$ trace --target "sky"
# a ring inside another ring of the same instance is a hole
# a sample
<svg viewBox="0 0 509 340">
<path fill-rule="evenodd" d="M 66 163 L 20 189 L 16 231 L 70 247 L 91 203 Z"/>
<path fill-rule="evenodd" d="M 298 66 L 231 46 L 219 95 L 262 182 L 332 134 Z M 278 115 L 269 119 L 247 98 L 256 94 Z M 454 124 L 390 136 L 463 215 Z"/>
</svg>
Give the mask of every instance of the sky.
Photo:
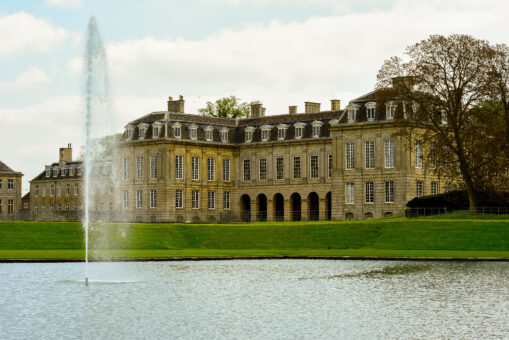
<svg viewBox="0 0 509 340">
<path fill-rule="evenodd" d="M 340 99 L 342 108 L 351 100 L 374 89 L 377 73 L 384 61 L 393 56 L 402 56 L 406 47 L 427 38 L 432 34 L 469 34 L 493 43 L 509 43 L 508 30 L 509 2 L 505 0 L 356 0 L 186 0 L 181 1 L 141 0 L 1 0 L 0 5 L 0 160 L 15 170 L 24 173 L 23 194 L 29 190 L 28 182 L 44 170 L 44 166 L 58 160 L 58 149 L 72 143 L 75 158 L 79 156 L 84 139 L 83 60 L 88 19 L 95 15 L 107 53 L 112 105 L 108 126 L 104 129 L 109 133 L 121 132 L 128 122 L 151 112 L 165 110 L 168 96 L 184 96 L 186 113 L 196 114 L 206 103 L 232 94 L 247 102 L 258 100 L 267 108 L 267 115 L 287 113 L 289 105 L 297 105 L 299 113 L 303 111 L 305 101 L 321 102 L 324 110 L 330 109 L 330 99 Z"/>
</svg>

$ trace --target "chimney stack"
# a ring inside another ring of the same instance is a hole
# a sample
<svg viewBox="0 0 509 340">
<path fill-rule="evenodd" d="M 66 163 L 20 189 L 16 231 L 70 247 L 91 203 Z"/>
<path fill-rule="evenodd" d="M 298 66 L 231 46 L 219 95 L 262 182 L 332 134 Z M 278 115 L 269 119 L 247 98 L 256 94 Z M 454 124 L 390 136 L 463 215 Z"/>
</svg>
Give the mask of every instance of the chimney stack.
<svg viewBox="0 0 509 340">
<path fill-rule="evenodd" d="M 61 148 L 59 150 L 59 163 L 64 163 L 71 162 L 72 160 L 72 148 L 71 143 L 68 143 L 67 147 Z"/>
<path fill-rule="evenodd" d="M 320 112 L 320 103 L 310 102 L 305 102 L 305 113 L 315 113 Z"/>
<path fill-rule="evenodd" d="M 297 106 L 289 106 L 289 113 L 290 115 L 297 114 Z"/>
<path fill-rule="evenodd" d="M 168 102 L 168 112 L 183 113 L 184 113 L 184 104 L 185 102 L 182 95 L 180 95 L 178 100 L 173 100 L 173 99 L 170 95 Z"/>
<path fill-rule="evenodd" d="M 258 117 L 262 117 L 265 116 L 265 108 L 263 108 L 261 103 L 255 103 L 250 105 L 251 109 L 251 112 L 250 117 L 254 118 Z"/>
<path fill-rule="evenodd" d="M 340 110 L 340 100 L 338 99 L 332 99 L 331 102 L 331 111 L 336 111 Z"/>
</svg>

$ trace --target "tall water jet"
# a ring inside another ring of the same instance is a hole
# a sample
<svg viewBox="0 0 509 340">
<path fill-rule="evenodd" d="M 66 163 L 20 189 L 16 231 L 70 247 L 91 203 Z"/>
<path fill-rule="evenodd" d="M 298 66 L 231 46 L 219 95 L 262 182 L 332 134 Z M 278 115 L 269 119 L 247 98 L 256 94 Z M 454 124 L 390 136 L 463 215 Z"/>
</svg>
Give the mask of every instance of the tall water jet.
<svg viewBox="0 0 509 340">
<path fill-rule="evenodd" d="M 97 154 L 94 150 L 98 145 L 94 141 L 101 129 L 96 129 L 97 123 L 105 120 L 111 105 L 109 98 L 109 89 L 107 69 L 107 60 L 104 46 L 99 33 L 95 17 L 91 17 L 88 24 L 85 60 L 85 74 L 86 78 L 85 95 L 85 130 L 84 165 L 83 198 L 84 206 L 83 225 L 85 233 L 85 284 L 88 285 L 89 273 L 88 265 L 89 255 L 89 229 L 91 218 L 90 213 L 92 200 L 95 193 L 91 183 L 94 158 Z"/>
</svg>

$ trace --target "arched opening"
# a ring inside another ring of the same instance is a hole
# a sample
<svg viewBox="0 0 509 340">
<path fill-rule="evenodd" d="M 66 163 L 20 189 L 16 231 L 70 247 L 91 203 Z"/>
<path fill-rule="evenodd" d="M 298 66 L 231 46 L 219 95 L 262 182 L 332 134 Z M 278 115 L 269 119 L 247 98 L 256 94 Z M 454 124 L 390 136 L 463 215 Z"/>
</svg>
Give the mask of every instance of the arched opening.
<svg viewBox="0 0 509 340">
<path fill-rule="evenodd" d="M 263 222 L 267 221 L 267 199 L 265 195 L 263 194 L 259 194 L 257 198 L 258 208 L 257 216 L 257 220 Z"/>
<path fill-rule="evenodd" d="M 346 212 L 348 213 L 345 213 L 345 219 L 348 220 L 353 220 L 354 218 L 354 214 L 350 212 Z"/>
<path fill-rule="evenodd" d="M 366 212 L 364 215 L 365 219 L 373 219 L 373 213 L 371 212 Z"/>
<path fill-rule="evenodd" d="M 242 221 L 247 222 L 251 221 L 250 220 L 251 214 L 251 204 L 249 195 L 245 194 L 241 196 L 241 217 Z"/>
<path fill-rule="evenodd" d="M 392 217 L 393 215 L 393 213 L 391 212 L 385 212 L 384 215 L 384 217 Z"/>
<path fill-rule="evenodd" d="M 332 206 L 332 201 L 331 192 L 328 192 L 326 195 L 327 213 L 326 211 L 327 219 L 327 220 L 331 220 Z"/>
<path fill-rule="evenodd" d="M 296 193 L 293 193 L 290 198 L 291 202 L 291 217 L 293 221 L 300 221 L 301 219 L 301 198 L 300 194 Z"/>
<path fill-rule="evenodd" d="M 319 220 L 319 198 L 317 193 L 313 192 L 308 195 L 309 213 L 309 219 L 314 221 Z"/>
<path fill-rule="evenodd" d="M 275 194 L 274 199 L 274 208 L 275 220 L 278 221 L 283 221 L 284 219 L 284 199 L 282 194 L 278 193 L 279 194 Z"/>
</svg>

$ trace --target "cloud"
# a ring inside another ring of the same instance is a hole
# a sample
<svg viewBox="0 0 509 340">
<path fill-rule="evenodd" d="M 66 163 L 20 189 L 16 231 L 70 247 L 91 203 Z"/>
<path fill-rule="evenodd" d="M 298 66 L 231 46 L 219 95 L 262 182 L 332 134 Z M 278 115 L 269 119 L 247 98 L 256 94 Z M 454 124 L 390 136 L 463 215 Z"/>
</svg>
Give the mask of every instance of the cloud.
<svg viewBox="0 0 509 340">
<path fill-rule="evenodd" d="M 39 51 L 46 51 L 50 50 L 57 45 L 74 36 L 63 28 L 55 26 L 47 20 L 39 18 L 24 12 L 20 12 L 1 17 L 0 18 L 0 50 L 0 57 L 11 56 L 26 50 Z"/>
<path fill-rule="evenodd" d="M 24 89 L 28 88 L 33 85 L 43 83 L 49 83 L 51 80 L 49 76 L 45 72 L 39 68 L 34 66 L 17 76 L 14 81 L 0 83 L 0 91 L 15 89 Z"/>
<path fill-rule="evenodd" d="M 83 6 L 83 4 L 82 0 L 47 0 L 46 3 L 47 5 L 57 7 L 79 7 Z"/>
</svg>

